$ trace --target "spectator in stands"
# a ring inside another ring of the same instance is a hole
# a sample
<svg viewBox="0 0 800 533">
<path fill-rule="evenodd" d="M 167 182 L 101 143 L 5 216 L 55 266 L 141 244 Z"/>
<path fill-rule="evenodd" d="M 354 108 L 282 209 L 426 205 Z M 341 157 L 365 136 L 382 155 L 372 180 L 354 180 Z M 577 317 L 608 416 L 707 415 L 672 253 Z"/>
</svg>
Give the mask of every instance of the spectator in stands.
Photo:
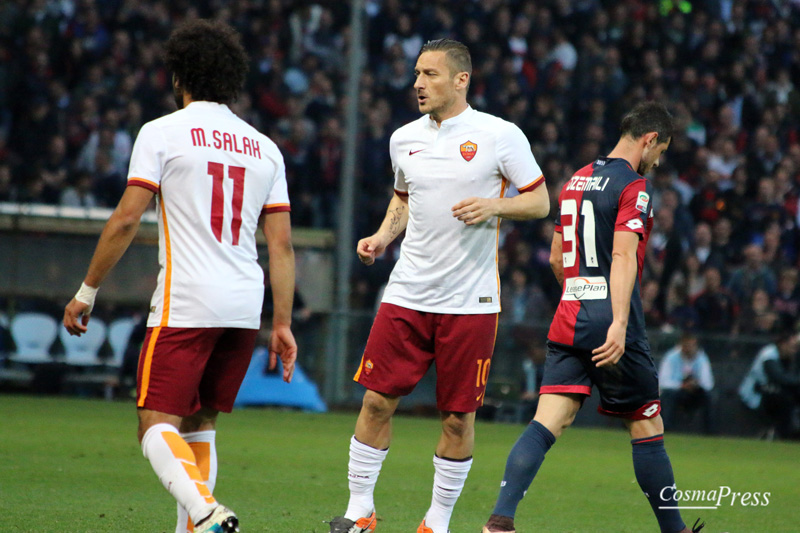
<svg viewBox="0 0 800 533">
<path fill-rule="evenodd" d="M 779 315 L 774 311 L 769 294 L 762 288 L 754 290 L 750 298 L 743 307 L 738 323 L 737 332 L 741 334 L 758 335 L 768 335 L 773 333 L 779 328 Z"/>
<path fill-rule="evenodd" d="M 698 317 L 696 312 L 690 302 L 686 284 L 680 280 L 671 284 L 666 299 L 665 306 L 667 315 L 666 324 L 661 328 L 667 331 L 671 331 L 675 329 L 684 329 L 682 330 L 696 329 L 698 325 Z"/>
<path fill-rule="evenodd" d="M 723 201 L 724 193 L 720 187 L 721 175 L 717 172 L 703 167 L 701 170 L 700 180 L 701 184 L 700 188 L 691 201 L 690 206 L 691 213 L 695 221 L 702 220 L 712 224 L 718 219 L 720 215 L 719 208 Z"/>
<path fill-rule="evenodd" d="M 657 281 L 653 279 L 649 279 L 642 283 L 641 292 L 642 306 L 646 323 L 648 328 L 658 328 L 662 326 L 665 320 L 662 312 L 658 307 L 657 302 L 659 291 L 659 285 Z"/>
<path fill-rule="evenodd" d="M 768 418 L 770 425 L 766 433 L 766 438 L 796 436 L 800 430 L 800 370 L 798 366 L 797 353 L 798 341 L 797 334 L 791 330 L 784 330 L 776 336 L 774 342 L 761 349 L 739 388 L 739 396 L 748 408 L 762 412 Z"/>
<path fill-rule="evenodd" d="M 733 172 L 731 176 L 730 183 L 731 187 L 722 193 L 720 208 L 721 213 L 726 217 L 733 220 L 742 221 L 746 219 L 748 206 L 753 202 L 750 180 L 745 167 L 740 165 Z"/>
<path fill-rule="evenodd" d="M 737 152 L 735 143 L 733 139 L 721 137 L 716 139 L 712 145 L 712 151 L 708 161 L 708 169 L 719 173 L 721 180 L 720 188 L 724 191 L 732 187 L 731 177 L 735 169 L 744 163 L 744 158 Z"/>
<path fill-rule="evenodd" d="M 800 2 L 770 2 L 695 2 L 690 13 L 679 11 L 676 2 L 659 4 L 664 14 L 623 1 L 540 2 L 497 0 L 465 3 L 368 2 L 367 57 L 361 101 L 362 116 L 357 173 L 362 181 L 358 206 L 385 205 L 386 190 L 375 177 L 384 172 L 389 132 L 417 117 L 410 65 L 423 41 L 444 36 L 462 38 L 475 52 L 470 105 L 516 122 L 528 136 L 547 176 L 567 177 L 574 170 L 565 164 L 564 155 L 598 151 L 623 103 L 633 98 L 660 98 L 674 107 L 678 126 L 670 148 L 672 169 L 657 170 L 654 204 L 662 203 L 672 212 L 673 226 L 681 239 L 691 240 L 696 222 L 712 224 L 714 237 L 708 257 L 705 244 L 695 245 L 702 266 L 716 265 L 726 285 L 743 243 L 763 242 L 765 263 L 775 277 L 786 266 L 796 265 L 800 158 L 800 59 L 795 28 L 800 27 Z M 0 200 L 81 204 L 114 205 L 113 195 L 95 194 L 94 200 L 76 200 L 75 165 L 92 169 L 98 146 L 111 147 L 112 166 L 124 172 L 132 140 L 143 123 L 171 111 L 170 79 L 161 60 L 158 44 L 182 17 L 218 16 L 238 24 L 249 49 L 256 50 L 242 100 L 234 110 L 255 127 L 265 127 L 284 153 L 295 221 L 301 226 L 334 227 L 331 205 L 322 196 L 337 196 L 338 140 L 327 139 L 323 149 L 320 134 L 332 123 L 343 124 L 345 51 L 351 38 L 345 2 L 245 2 L 226 9 L 209 0 L 198 0 L 185 10 L 170 10 L 164 1 L 86 2 L 17 2 L 3 12 L 0 33 Z M 660 283 L 659 310 L 669 286 L 686 268 L 684 260 L 662 247 L 665 260 L 645 269 L 642 282 L 652 278 Z M 51 158 L 47 145 L 66 144 L 66 156 Z M 363 227 L 380 214 L 363 212 L 355 224 Z M 532 243 L 541 223 L 520 237 Z M 773 228 L 777 219 L 780 233 L 777 247 Z M 334 184 L 323 191 L 318 179 Z"/>
<path fill-rule="evenodd" d="M 775 275 L 764 262 L 763 249 L 761 245 L 753 243 L 746 246 L 743 251 L 744 264 L 732 272 L 731 277 L 728 283 L 728 288 L 739 303 L 749 301 L 756 289 L 763 289 L 770 296 L 776 292 L 776 284 Z"/>
<path fill-rule="evenodd" d="M 703 267 L 695 254 L 691 253 L 686 255 L 680 270 L 671 277 L 670 285 L 679 284 L 684 286 L 684 289 L 690 301 L 697 297 L 705 288 L 705 279 L 703 271 Z M 714 263 L 708 266 L 716 266 Z"/>
<path fill-rule="evenodd" d="M 789 259 L 794 257 L 791 248 L 785 245 L 781 225 L 777 222 L 772 222 L 767 227 L 762 236 L 763 258 L 764 262 L 772 274 L 776 276 L 780 273 L 783 268 L 788 266 L 793 262 Z M 787 241 L 793 240 L 794 235 L 790 232 L 787 232 Z"/>
<path fill-rule="evenodd" d="M 688 208 L 684 204 L 681 191 L 670 182 L 658 195 L 658 208 L 654 207 L 654 210 L 658 211 L 662 208 L 673 211 L 674 225 L 676 231 L 685 238 L 693 234 L 694 228 L 694 223 Z M 672 176 L 668 174 L 666 168 L 659 167 L 657 174 Z"/>
<path fill-rule="evenodd" d="M 773 304 L 773 308 L 778 314 L 781 326 L 785 328 L 794 326 L 800 316 L 800 290 L 798 287 L 798 269 L 789 266 L 781 271 L 778 282 L 778 289 Z"/>
<path fill-rule="evenodd" d="M 126 186 L 126 181 L 125 174 L 118 173 L 113 167 L 110 155 L 106 152 L 100 150 L 95 157 L 92 185 L 93 193 L 101 205 L 113 205 L 118 202 L 122 195 Z"/>
<path fill-rule="evenodd" d="M 733 224 L 730 218 L 725 217 L 721 217 L 713 224 L 713 242 L 712 251 L 706 263 L 714 264 L 725 276 L 728 266 L 739 262 L 739 256 L 740 252 L 738 243 L 734 241 L 733 234 Z"/>
<path fill-rule="evenodd" d="M 46 158 L 43 160 L 39 169 L 39 178 L 43 185 L 42 197 L 45 203 L 52 204 L 58 203 L 62 191 L 66 185 L 68 175 L 69 165 L 67 158 L 67 148 L 66 141 L 63 136 L 55 135 L 49 140 Z"/>
<path fill-rule="evenodd" d="M 93 187 L 92 176 L 87 172 L 81 172 L 79 171 L 70 179 L 69 184 L 62 192 L 59 202 L 61 206 L 76 207 L 84 207 L 89 208 L 98 206 L 98 201 L 93 192 Z"/>
<path fill-rule="evenodd" d="M 746 212 L 747 230 L 751 235 L 756 236 L 763 233 L 771 223 L 783 223 L 787 217 L 782 205 L 777 196 L 776 189 L 775 179 L 769 176 L 765 176 L 758 180 L 757 194 L 755 200 L 750 202 Z"/>
<path fill-rule="evenodd" d="M 705 289 L 694 300 L 693 305 L 698 317 L 698 328 L 703 331 L 718 333 L 731 333 L 738 314 L 738 306 L 736 300 L 728 290 L 723 287 L 720 270 L 713 266 L 709 266 L 704 269 Z"/>
<path fill-rule="evenodd" d="M 514 267 L 511 271 L 509 284 L 504 286 L 501 296 L 502 307 L 506 315 L 504 319 L 509 320 L 514 324 L 529 324 L 544 320 L 552 315 L 552 310 L 542 290 L 538 284 L 528 283 L 528 268 Z"/>
<path fill-rule="evenodd" d="M 696 224 L 694 228 L 694 241 L 692 247 L 693 253 L 701 266 L 705 266 L 712 252 L 712 239 L 713 241 L 711 227 L 708 223 L 701 221 Z"/>
<path fill-rule="evenodd" d="M 711 393 L 714 387 L 714 380 L 709 357 L 699 345 L 697 335 L 690 330 L 683 330 L 679 344 L 664 354 L 659 370 L 659 381 L 662 412 L 665 428 L 670 429 L 674 428 L 677 412 L 681 410 L 691 413 L 698 411 L 702 414 L 704 432 L 709 433 L 712 429 L 712 398 Z"/>
<path fill-rule="evenodd" d="M 754 139 L 754 147 L 748 159 L 748 166 L 749 174 L 755 176 L 769 176 L 773 173 L 781 159 L 782 155 L 780 148 L 780 141 L 775 133 L 770 133 L 766 126 L 758 130 Z"/>
</svg>

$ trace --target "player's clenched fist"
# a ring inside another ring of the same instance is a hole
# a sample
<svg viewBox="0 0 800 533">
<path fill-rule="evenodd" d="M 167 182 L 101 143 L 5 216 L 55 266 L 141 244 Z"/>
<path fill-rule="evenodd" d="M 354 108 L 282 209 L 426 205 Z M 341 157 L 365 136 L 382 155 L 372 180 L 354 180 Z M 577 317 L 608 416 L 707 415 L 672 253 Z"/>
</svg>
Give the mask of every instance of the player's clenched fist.
<svg viewBox="0 0 800 533">
<path fill-rule="evenodd" d="M 70 334 L 79 336 L 86 332 L 89 319 L 89 314 L 86 312 L 89 307 L 88 305 L 73 298 L 65 309 L 63 324 Z"/>
<path fill-rule="evenodd" d="M 361 239 L 358 243 L 357 248 L 357 253 L 361 262 L 367 265 L 372 265 L 377 257 L 380 257 L 383 253 L 386 246 L 377 235 L 374 235 L 369 237 Z"/>
</svg>

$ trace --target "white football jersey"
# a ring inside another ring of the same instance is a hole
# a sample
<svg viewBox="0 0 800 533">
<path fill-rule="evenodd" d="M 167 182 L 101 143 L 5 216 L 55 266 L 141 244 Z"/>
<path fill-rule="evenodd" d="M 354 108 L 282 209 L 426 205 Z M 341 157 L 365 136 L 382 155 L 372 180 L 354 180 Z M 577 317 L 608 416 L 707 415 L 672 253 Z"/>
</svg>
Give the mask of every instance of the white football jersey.
<svg viewBox="0 0 800 533">
<path fill-rule="evenodd" d="M 531 151 L 529 141 L 516 125 L 491 115 L 469 108 L 457 116 L 442 122 L 441 127 L 427 115 L 398 129 L 391 137 L 390 152 L 395 178 L 395 191 L 409 198 L 409 219 L 399 258 L 384 293 L 382 301 L 421 311 L 454 314 L 496 313 L 500 311 L 500 285 L 497 267 L 497 251 L 500 219 L 496 218 L 470 227 L 453 217 L 451 209 L 455 204 L 470 197 L 493 198 L 504 197 L 510 181 L 520 192 L 529 192 L 544 183 L 544 177 Z"/>
<path fill-rule="evenodd" d="M 289 211 L 289 203 L 283 158 L 274 143 L 231 112 L 226 105 L 198 100 L 180 110 L 146 124 L 141 128 L 133 149 L 128 176 L 128 185 L 145 187 L 157 194 L 160 270 L 156 289 L 152 298 L 147 327 L 225 327 L 259 329 L 264 291 L 264 272 L 258 263 L 255 237 L 261 212 Z"/>
</svg>

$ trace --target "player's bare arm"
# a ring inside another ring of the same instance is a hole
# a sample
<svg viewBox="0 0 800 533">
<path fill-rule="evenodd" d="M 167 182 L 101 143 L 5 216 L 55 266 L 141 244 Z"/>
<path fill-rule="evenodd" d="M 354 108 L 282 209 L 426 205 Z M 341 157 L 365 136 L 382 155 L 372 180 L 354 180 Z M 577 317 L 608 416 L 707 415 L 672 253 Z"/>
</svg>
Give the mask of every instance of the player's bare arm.
<svg viewBox="0 0 800 533">
<path fill-rule="evenodd" d="M 532 191 L 523 193 L 510 198 L 484 198 L 470 197 L 456 204 L 452 208 L 453 216 L 467 225 L 475 225 L 486 221 L 496 216 L 502 218 L 513 220 L 526 220 L 543 218 L 549 214 L 550 203 L 546 186 L 540 186 Z"/>
<path fill-rule="evenodd" d="M 615 364 L 624 353 L 631 297 L 638 273 L 637 250 L 640 238 L 637 233 L 621 231 L 615 231 L 614 237 L 609 285 L 613 316 L 612 323 L 608 330 L 605 344 L 593 350 L 593 359 L 598 367 Z"/>
<path fill-rule="evenodd" d="M 291 330 L 292 311 L 295 286 L 295 261 L 291 238 L 290 216 L 288 212 L 277 212 L 264 215 L 263 231 L 267 242 L 269 257 L 269 273 L 273 296 L 274 311 L 272 329 L 269 344 L 270 359 L 268 368 L 273 369 L 277 363 L 277 358 L 280 357 L 283 367 L 283 380 L 288 383 L 292 380 L 297 354 L 297 345 Z"/>
<path fill-rule="evenodd" d="M 558 232 L 554 232 L 553 239 L 551 245 L 551 250 L 549 262 L 550 262 L 551 268 L 560 286 L 563 287 L 564 281 L 563 251 L 562 248 L 562 234 Z"/>
<path fill-rule="evenodd" d="M 102 232 L 85 278 L 84 285 L 90 288 L 97 289 L 128 248 L 137 232 L 139 227 L 141 217 L 150 203 L 154 195 L 153 191 L 140 187 L 133 186 L 127 187 L 117 207 L 107 222 Z M 86 332 L 92 305 L 73 298 L 65 309 L 63 324 L 70 334 L 79 336 Z"/>
<path fill-rule="evenodd" d="M 359 241 L 357 247 L 357 253 L 361 262 L 367 265 L 372 265 L 377 257 L 381 256 L 389 244 L 401 233 L 407 228 L 409 212 L 408 201 L 408 197 L 399 195 L 395 193 L 387 209 L 386 216 L 379 229 L 376 233 L 369 237 L 364 238 Z"/>
</svg>

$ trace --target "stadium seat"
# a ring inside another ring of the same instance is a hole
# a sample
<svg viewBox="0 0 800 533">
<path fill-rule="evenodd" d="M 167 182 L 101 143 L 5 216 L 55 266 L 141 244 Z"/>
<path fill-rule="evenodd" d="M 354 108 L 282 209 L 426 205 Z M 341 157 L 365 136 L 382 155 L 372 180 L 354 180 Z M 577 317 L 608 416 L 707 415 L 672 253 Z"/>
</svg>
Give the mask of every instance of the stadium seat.
<svg viewBox="0 0 800 533">
<path fill-rule="evenodd" d="M 136 323 L 134 319 L 130 317 L 126 317 L 117 319 L 110 324 L 108 330 L 108 339 L 113 354 L 111 359 L 105 362 L 107 365 L 117 368 L 121 368 L 130 338 Z"/>
<path fill-rule="evenodd" d="M 68 365 L 77 366 L 97 366 L 105 364 L 104 361 L 98 358 L 98 353 L 106 338 L 107 327 L 103 321 L 94 317 L 88 325 L 87 332 L 79 337 L 70 335 L 68 331 L 64 328 L 59 328 L 59 337 L 64 348 L 65 361 Z"/>
<path fill-rule="evenodd" d="M 58 325 L 55 319 L 44 313 L 19 313 L 11 321 L 10 327 L 12 338 L 16 346 L 16 351 L 9 356 L 9 360 L 17 363 L 30 364 L 37 364 L 54 362 L 49 352 L 57 335 Z"/>
</svg>

